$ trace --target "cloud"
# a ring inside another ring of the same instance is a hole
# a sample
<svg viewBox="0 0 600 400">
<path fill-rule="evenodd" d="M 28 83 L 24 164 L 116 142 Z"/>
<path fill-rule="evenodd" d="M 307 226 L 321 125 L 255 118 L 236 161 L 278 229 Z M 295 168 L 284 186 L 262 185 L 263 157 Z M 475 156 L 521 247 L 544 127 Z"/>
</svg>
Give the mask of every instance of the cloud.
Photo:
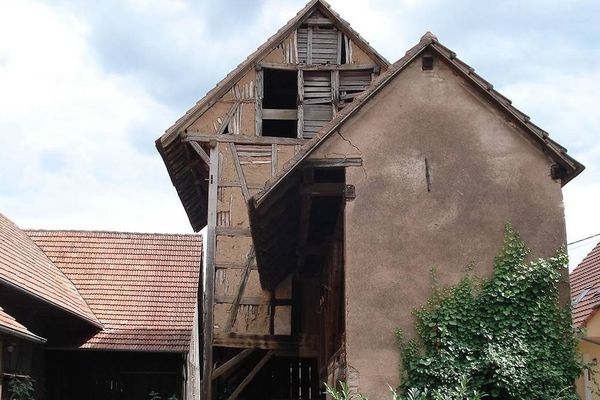
<svg viewBox="0 0 600 400">
<path fill-rule="evenodd" d="M 305 0 L 269 1 L 106 0 L 101 2 L 54 0 L 44 2 L 7 0 L 0 4 L 0 131 L 3 145 L 0 150 L 0 210 L 25 226 L 167 231 L 189 231 L 189 225 L 153 143 L 155 138 L 305 5 Z M 491 2 L 424 0 L 330 0 L 333 8 L 390 61 L 398 60 L 429 29 L 494 85 L 588 167 L 582 176 L 568 184 L 564 190 L 569 241 L 600 232 L 600 222 L 594 201 L 600 194 L 599 99 L 596 89 L 600 76 L 600 47 L 595 39 L 600 36 L 600 3 L 592 0 L 557 1 L 549 0 Z"/>
<path fill-rule="evenodd" d="M 102 71 L 95 63 L 87 41 L 90 28 L 73 14 L 55 12 L 50 6 L 31 2 L 15 1 L 4 5 L 0 18 L 0 49 L 3 61 L 0 67 L 0 110 L 0 128 L 4 145 L 0 147 L 0 201 L 2 211 L 24 226 L 51 227 L 188 231 L 187 222 L 159 158 L 154 154 L 139 148 L 135 132 L 142 131 L 148 147 L 152 147 L 153 140 L 175 116 L 171 110 L 148 95 L 136 80 Z"/>
</svg>

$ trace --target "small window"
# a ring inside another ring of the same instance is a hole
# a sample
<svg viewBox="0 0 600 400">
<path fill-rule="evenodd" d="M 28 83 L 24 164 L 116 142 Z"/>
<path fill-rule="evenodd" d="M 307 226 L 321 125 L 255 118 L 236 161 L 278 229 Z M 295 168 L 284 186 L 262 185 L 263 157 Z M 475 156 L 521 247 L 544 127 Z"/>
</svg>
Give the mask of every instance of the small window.
<svg viewBox="0 0 600 400">
<path fill-rule="evenodd" d="M 422 56 L 422 70 L 433 70 L 434 64 L 434 60 L 433 56 L 429 54 L 426 54 Z"/>
<path fill-rule="evenodd" d="M 262 132 L 263 136 L 278 137 L 297 138 L 297 120 L 273 120 L 263 119 L 262 124 Z"/>
<path fill-rule="evenodd" d="M 296 71 L 269 69 L 264 69 L 263 108 L 272 109 L 293 109 L 297 108 L 297 98 L 298 92 L 297 75 Z"/>
<path fill-rule="evenodd" d="M 573 300 L 572 305 L 572 306 L 576 306 L 577 304 L 583 300 L 583 299 L 591 289 L 591 287 L 587 287 L 589 288 L 584 288 L 575 300 Z"/>
</svg>

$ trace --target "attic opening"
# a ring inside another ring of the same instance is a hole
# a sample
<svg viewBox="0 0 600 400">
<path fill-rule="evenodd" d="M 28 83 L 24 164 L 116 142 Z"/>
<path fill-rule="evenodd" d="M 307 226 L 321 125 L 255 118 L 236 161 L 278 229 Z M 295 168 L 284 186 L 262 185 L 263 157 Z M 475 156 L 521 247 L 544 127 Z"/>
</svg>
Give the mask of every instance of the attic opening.
<svg viewBox="0 0 600 400">
<path fill-rule="evenodd" d="M 273 69 L 264 69 L 263 81 L 262 118 L 262 135 L 266 136 L 296 138 L 298 122 L 297 101 L 298 95 L 297 72 L 293 71 Z"/>
<path fill-rule="evenodd" d="M 422 59 L 422 70 L 433 70 L 434 66 L 434 59 L 433 55 L 429 54 L 423 54 Z"/>
</svg>

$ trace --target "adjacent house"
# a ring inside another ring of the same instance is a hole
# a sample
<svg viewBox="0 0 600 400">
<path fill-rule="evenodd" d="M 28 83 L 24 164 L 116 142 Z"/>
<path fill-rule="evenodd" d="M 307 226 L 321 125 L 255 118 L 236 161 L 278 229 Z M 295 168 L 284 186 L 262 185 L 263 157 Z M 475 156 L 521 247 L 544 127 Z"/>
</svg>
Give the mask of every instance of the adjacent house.
<svg viewBox="0 0 600 400">
<path fill-rule="evenodd" d="M 600 359 L 600 317 L 598 313 L 600 306 L 600 242 L 595 247 L 570 274 L 571 294 L 571 302 L 573 309 L 573 327 L 581 333 L 579 348 L 585 361 L 595 365 L 591 370 L 584 370 L 584 375 L 577 381 L 577 388 L 580 398 L 584 400 L 592 400 L 596 398 L 600 389 L 598 378 L 599 369 L 597 364 Z"/>
<path fill-rule="evenodd" d="M 322 0 L 313 0 L 218 84 L 155 142 L 195 232 L 205 228 L 206 244 L 204 248 L 201 357 L 202 399 L 321 399 L 322 383 L 345 380 L 371 398 L 386 398 L 387 386 L 399 383 L 399 355 L 393 338 L 396 327 L 413 333 L 412 310 L 425 302 L 430 292 L 430 268 L 437 267 L 442 283 L 457 283 L 470 263 L 477 274 L 490 275 L 494 257 L 501 247 L 504 224 L 511 221 L 538 257 L 552 255 L 566 240 L 561 188 L 584 169 L 567 151 L 429 32 L 399 60 L 391 65 Z M 568 298 L 568 278 L 565 273 L 562 290 Z"/>
<path fill-rule="evenodd" d="M 34 379 L 37 399 L 61 400 L 78 399 L 148 399 L 150 392 L 156 392 L 163 400 L 173 395 L 178 399 L 190 398 L 199 382 L 198 371 L 198 319 L 197 303 L 201 261 L 202 241 L 198 235 L 179 235 L 82 231 L 22 230 L 0 213 L 0 361 L 4 396 L 8 380 L 15 378 Z"/>
</svg>

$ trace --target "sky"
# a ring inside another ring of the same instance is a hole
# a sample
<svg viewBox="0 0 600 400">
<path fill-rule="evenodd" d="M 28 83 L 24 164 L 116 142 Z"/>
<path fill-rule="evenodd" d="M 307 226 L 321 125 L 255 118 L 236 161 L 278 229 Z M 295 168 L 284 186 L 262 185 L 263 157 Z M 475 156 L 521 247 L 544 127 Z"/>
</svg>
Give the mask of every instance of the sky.
<svg viewBox="0 0 600 400">
<path fill-rule="evenodd" d="M 191 232 L 190 225 L 153 143 L 155 139 L 242 60 L 299 11 L 306 1 L 290 0 L 142 0 L 64 1 L 0 0 L 0 211 L 24 228 L 85 229 L 152 232 Z M 515 0 L 495 1 L 471 0 L 331 0 L 330 5 L 382 54 L 393 62 L 430 30 L 500 91 L 588 168 L 563 189 L 569 243 L 600 232 L 600 16 L 600 2 L 593 0 Z M 569 247 L 573 266 L 600 240 L 600 236 Z"/>
</svg>

